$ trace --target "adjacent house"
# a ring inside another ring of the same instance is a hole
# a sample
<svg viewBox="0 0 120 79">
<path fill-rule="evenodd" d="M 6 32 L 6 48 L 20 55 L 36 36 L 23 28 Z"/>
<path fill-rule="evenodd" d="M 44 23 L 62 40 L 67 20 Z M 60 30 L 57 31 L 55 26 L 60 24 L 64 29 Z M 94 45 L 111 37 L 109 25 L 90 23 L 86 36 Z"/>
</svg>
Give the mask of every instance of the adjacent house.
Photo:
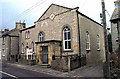
<svg viewBox="0 0 120 79">
<path fill-rule="evenodd" d="M 0 60 L 2 56 L 2 53 L 1 55 L 2 52 L 2 32 L 4 31 L 0 31 Z"/>
<path fill-rule="evenodd" d="M 16 25 L 17 26 L 13 29 L 2 34 L 2 52 L 4 55 L 4 59 L 8 61 L 17 62 L 18 61 L 19 47 L 19 30 L 23 28 L 25 28 L 25 23 L 18 23 L 17 21 Z"/>
<path fill-rule="evenodd" d="M 2 44 L 3 41 L 2 34 L 10 30 L 8 29 L 4 29 L 4 31 L 1 30 L 0 33 L 0 53 L 1 59 L 4 59 L 5 58 L 5 54 L 6 53 L 2 52 L 3 51 Z"/>
<path fill-rule="evenodd" d="M 103 61 L 105 60 L 105 56 L 104 37 L 103 26 L 97 22 L 93 20 L 85 15 L 78 11 L 79 8 L 78 7 L 74 8 L 69 8 L 62 6 L 54 4 L 51 4 L 49 7 L 39 19 L 35 22 L 33 26 L 20 30 L 20 35 L 19 48 L 20 46 L 19 52 L 21 56 L 21 59 L 27 60 L 31 59 L 35 59 L 33 55 L 35 55 L 39 65 L 43 64 L 47 64 L 51 65 L 54 63 L 59 62 L 57 63 L 62 62 L 61 64 L 65 63 L 60 60 L 53 62 L 54 61 L 55 61 L 57 56 L 59 58 L 64 57 L 62 58 L 70 56 L 70 58 L 74 56 L 78 56 L 82 57 L 83 55 L 86 56 L 86 60 L 87 64 L 92 63 Z"/>
<path fill-rule="evenodd" d="M 112 48 L 113 52 L 115 52 L 119 50 L 120 52 L 120 1 L 118 0 L 114 2 L 115 4 L 115 9 L 113 13 L 110 21 L 111 21 L 111 27 L 112 41 Z"/>
</svg>

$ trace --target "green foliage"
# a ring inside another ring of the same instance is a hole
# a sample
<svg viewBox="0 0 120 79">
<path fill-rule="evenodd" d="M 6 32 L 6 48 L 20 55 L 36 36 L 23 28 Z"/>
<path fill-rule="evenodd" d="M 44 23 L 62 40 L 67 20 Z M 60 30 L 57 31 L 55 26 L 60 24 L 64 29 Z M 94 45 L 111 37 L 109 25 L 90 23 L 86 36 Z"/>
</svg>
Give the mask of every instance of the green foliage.
<svg viewBox="0 0 120 79">
<path fill-rule="evenodd" d="M 119 59 L 120 61 L 120 57 L 119 53 L 111 53 L 110 58 L 111 62 L 110 66 L 111 64 L 110 68 L 111 70 L 111 76 L 112 78 L 110 79 L 116 79 L 120 78 L 120 64 Z"/>
</svg>

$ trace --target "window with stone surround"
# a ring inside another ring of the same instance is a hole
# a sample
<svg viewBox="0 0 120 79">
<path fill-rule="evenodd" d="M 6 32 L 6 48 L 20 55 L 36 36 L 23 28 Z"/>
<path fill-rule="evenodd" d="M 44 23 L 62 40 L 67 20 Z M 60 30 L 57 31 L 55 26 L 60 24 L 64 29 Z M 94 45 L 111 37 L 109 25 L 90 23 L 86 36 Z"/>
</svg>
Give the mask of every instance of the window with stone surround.
<svg viewBox="0 0 120 79">
<path fill-rule="evenodd" d="M 71 50 L 71 31 L 69 27 L 67 25 L 63 30 L 63 40 L 64 50 Z"/>
<path fill-rule="evenodd" d="M 28 39 L 30 38 L 30 33 L 31 32 L 27 31 L 25 33 L 25 38 Z"/>
<path fill-rule="evenodd" d="M 39 34 L 39 42 L 43 41 L 44 39 L 44 35 L 41 31 Z"/>
<path fill-rule="evenodd" d="M 32 40 L 32 51 L 34 51 L 34 42 Z"/>
<path fill-rule="evenodd" d="M 6 49 L 2 49 L 3 54 L 1 55 L 4 57 L 6 55 L 5 50 Z"/>
<path fill-rule="evenodd" d="M 27 40 L 27 30 L 25 33 L 25 37 Z"/>
<path fill-rule="evenodd" d="M 90 32 L 86 31 L 86 50 L 90 50 L 90 38 L 89 33 Z"/>
<path fill-rule="evenodd" d="M 97 37 L 97 50 L 100 50 L 100 39 L 98 34 Z"/>
<path fill-rule="evenodd" d="M 30 32 L 28 31 L 27 37 L 29 40 L 30 36 Z"/>
<path fill-rule="evenodd" d="M 22 53 L 24 53 L 24 44 L 22 42 Z"/>
</svg>

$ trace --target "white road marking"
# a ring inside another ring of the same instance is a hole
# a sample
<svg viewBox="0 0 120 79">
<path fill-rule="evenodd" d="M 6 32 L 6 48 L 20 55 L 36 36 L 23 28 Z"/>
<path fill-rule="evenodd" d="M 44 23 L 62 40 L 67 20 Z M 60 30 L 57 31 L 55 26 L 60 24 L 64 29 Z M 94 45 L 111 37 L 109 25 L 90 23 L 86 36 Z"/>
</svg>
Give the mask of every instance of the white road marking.
<svg viewBox="0 0 120 79">
<path fill-rule="evenodd" d="M 2 71 L 0 71 L 2 73 L 12 77 L 17 79 L 17 77 L 15 76 Z"/>
</svg>

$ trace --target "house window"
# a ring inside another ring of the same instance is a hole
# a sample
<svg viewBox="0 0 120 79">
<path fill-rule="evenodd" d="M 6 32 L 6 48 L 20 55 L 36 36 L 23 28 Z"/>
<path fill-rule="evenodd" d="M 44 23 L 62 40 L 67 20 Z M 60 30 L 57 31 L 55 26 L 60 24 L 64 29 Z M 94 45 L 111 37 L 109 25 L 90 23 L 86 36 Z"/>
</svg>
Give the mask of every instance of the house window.
<svg viewBox="0 0 120 79">
<path fill-rule="evenodd" d="M 98 34 L 97 37 L 97 50 L 100 50 L 100 39 Z"/>
<path fill-rule="evenodd" d="M 27 31 L 25 33 L 25 38 L 28 39 L 30 38 L 30 33 L 31 32 Z"/>
<path fill-rule="evenodd" d="M 39 35 L 39 40 L 40 42 L 44 40 L 44 36 L 42 32 L 40 32 Z"/>
<path fill-rule="evenodd" d="M 30 36 L 30 32 L 28 31 L 27 37 L 29 40 Z"/>
<path fill-rule="evenodd" d="M 25 37 L 27 40 L 27 30 L 25 33 Z"/>
<path fill-rule="evenodd" d="M 34 51 L 34 42 L 32 40 L 32 51 Z"/>
<path fill-rule="evenodd" d="M 86 33 L 86 50 L 90 50 L 90 38 L 88 30 Z"/>
<path fill-rule="evenodd" d="M 5 49 L 2 49 L 3 53 L 2 54 L 3 58 L 5 55 Z"/>
<path fill-rule="evenodd" d="M 3 36 L 3 44 L 5 44 L 5 38 Z"/>
<path fill-rule="evenodd" d="M 65 27 L 63 30 L 63 40 L 64 50 L 71 50 L 71 33 L 69 32 L 71 32 L 69 27 Z"/>
<path fill-rule="evenodd" d="M 24 53 L 24 44 L 22 42 L 22 53 Z"/>
</svg>

